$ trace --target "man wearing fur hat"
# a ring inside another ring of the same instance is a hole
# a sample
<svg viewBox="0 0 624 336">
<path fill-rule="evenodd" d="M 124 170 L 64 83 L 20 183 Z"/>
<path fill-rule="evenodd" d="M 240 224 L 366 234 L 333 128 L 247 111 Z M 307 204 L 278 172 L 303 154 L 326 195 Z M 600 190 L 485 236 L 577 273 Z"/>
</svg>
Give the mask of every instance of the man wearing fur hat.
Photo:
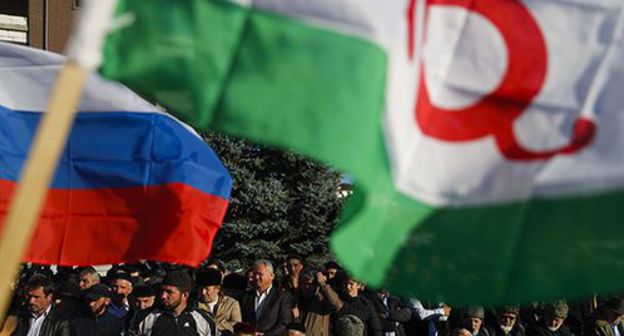
<svg viewBox="0 0 624 336">
<path fill-rule="evenodd" d="M 558 302 L 551 303 L 544 306 L 542 318 L 537 321 L 537 323 L 529 328 L 527 335 L 544 336 L 570 336 L 572 335 L 570 330 L 564 323 L 568 315 L 569 308 L 565 301 L 556 301 Z"/>
<path fill-rule="evenodd" d="M 483 324 L 485 313 L 484 308 L 480 306 L 472 306 L 465 309 L 462 315 L 462 326 L 471 332 L 473 336 L 494 336 L 492 332 L 486 328 Z"/>
<path fill-rule="evenodd" d="M 524 336 L 525 334 L 524 329 L 518 320 L 519 312 L 519 308 L 514 306 L 504 306 L 496 309 L 496 319 L 498 323 L 495 329 L 496 336 Z"/>
<path fill-rule="evenodd" d="M 221 332 L 227 331 L 234 332 L 234 325 L 242 321 L 240 306 L 238 302 L 234 299 L 221 293 L 222 275 L 217 269 L 208 268 L 198 271 L 196 280 L 197 282 L 199 297 L 199 308 L 205 311 L 215 319 L 217 329 Z"/>
<path fill-rule="evenodd" d="M 132 292 L 133 288 L 133 283 L 130 274 L 121 272 L 122 273 L 115 273 L 112 278 L 111 285 L 112 293 L 112 297 L 110 305 L 108 307 L 109 313 L 117 317 L 124 319 L 128 313 L 130 309 L 130 304 L 128 298 Z"/>
</svg>

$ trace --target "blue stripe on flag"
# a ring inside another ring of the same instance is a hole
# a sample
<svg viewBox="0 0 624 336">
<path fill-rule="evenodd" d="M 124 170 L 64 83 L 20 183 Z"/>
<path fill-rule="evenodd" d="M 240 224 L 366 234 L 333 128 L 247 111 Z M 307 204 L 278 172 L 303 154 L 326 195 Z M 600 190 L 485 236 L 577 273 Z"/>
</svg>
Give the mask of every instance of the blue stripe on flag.
<svg viewBox="0 0 624 336">
<path fill-rule="evenodd" d="M 216 155 L 209 146 L 198 137 L 172 118 L 159 113 L 107 112 L 85 112 L 78 114 L 68 142 L 55 175 L 52 187 L 60 189 L 78 189 L 111 188 L 160 185 L 170 183 L 184 183 L 206 193 L 229 199 L 231 179 Z M 14 111 L 0 105 L 0 179 L 13 181 L 17 180 L 42 113 L 37 112 Z"/>
</svg>

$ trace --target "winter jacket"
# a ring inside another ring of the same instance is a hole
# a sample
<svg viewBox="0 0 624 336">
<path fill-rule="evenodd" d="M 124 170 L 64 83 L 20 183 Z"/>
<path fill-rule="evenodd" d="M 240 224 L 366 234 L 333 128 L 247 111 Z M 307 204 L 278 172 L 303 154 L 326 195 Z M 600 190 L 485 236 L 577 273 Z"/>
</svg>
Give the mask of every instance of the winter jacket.
<svg viewBox="0 0 624 336">
<path fill-rule="evenodd" d="M 117 336 L 121 335 L 124 328 L 124 323 L 123 319 L 114 316 L 105 311 L 103 315 L 98 317 L 80 317 L 75 319 L 74 321 L 76 336 Z"/>
<path fill-rule="evenodd" d="M 39 336 L 73 336 L 73 329 L 71 321 L 63 316 L 53 306 L 44 321 L 40 330 Z M 23 315 L 19 317 L 16 330 L 12 334 L 12 336 L 26 336 L 30 327 L 30 315 Z"/>
<path fill-rule="evenodd" d="M 138 335 L 145 336 L 216 336 L 216 325 L 213 319 L 205 312 L 201 310 L 189 307 L 176 317 L 171 312 L 159 309 L 154 310 L 149 314 L 139 323 L 138 330 Z"/>
</svg>

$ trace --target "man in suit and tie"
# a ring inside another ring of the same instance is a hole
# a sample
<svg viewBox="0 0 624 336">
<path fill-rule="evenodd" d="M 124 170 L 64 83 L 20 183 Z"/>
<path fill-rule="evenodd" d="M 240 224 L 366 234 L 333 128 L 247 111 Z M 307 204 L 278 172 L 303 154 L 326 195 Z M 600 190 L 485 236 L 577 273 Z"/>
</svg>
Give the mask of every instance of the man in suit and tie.
<svg viewBox="0 0 624 336">
<path fill-rule="evenodd" d="M 255 325 L 257 331 L 256 336 L 276 336 L 287 335 L 287 330 L 286 326 L 293 321 L 291 301 L 287 294 L 282 293 L 277 286 L 273 286 L 274 274 L 274 268 L 270 261 L 261 259 L 256 261 L 252 267 L 253 273 L 253 288 L 245 293 L 241 299 L 241 308 L 243 321 Z"/>
</svg>

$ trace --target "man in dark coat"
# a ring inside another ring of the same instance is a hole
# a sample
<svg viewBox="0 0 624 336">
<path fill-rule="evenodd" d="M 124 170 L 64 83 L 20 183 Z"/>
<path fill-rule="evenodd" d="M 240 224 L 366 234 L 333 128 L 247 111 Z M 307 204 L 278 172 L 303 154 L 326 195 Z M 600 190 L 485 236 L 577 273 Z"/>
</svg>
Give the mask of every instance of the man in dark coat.
<svg viewBox="0 0 624 336">
<path fill-rule="evenodd" d="M 112 292 L 110 288 L 103 284 L 96 284 L 85 291 L 84 300 L 89 308 L 89 315 L 84 317 L 77 318 L 75 321 L 76 335 L 79 336 L 117 336 L 122 333 L 124 326 L 124 322 L 121 318 L 111 315 L 108 311 L 108 306 L 111 300 Z"/>
<path fill-rule="evenodd" d="M 543 312 L 543 316 L 533 325 L 527 330 L 527 335 L 536 336 L 572 336 L 570 329 L 564 323 L 568 316 L 569 308 L 565 301 L 559 301 L 545 305 Z"/>
<path fill-rule="evenodd" d="M 191 306 L 189 302 L 189 298 L 190 292 L 193 286 L 191 277 L 186 271 L 180 270 L 168 272 L 162 284 L 160 298 L 162 309 L 156 309 L 149 313 L 138 325 L 138 330 L 133 331 L 129 334 L 156 336 L 216 336 L 216 326 L 212 318 L 207 314 Z"/>
<path fill-rule="evenodd" d="M 71 322 L 60 314 L 52 304 L 54 287 L 53 281 L 47 276 L 40 274 L 35 274 L 29 280 L 25 288 L 27 299 L 28 313 L 19 317 L 16 329 L 11 335 L 18 336 L 34 335 L 37 336 L 70 336 L 72 331 Z"/>
<path fill-rule="evenodd" d="M 293 321 L 291 298 L 286 294 L 281 292 L 273 283 L 275 275 L 273 266 L 271 262 L 267 260 L 257 260 L 252 267 L 253 273 L 253 289 L 248 291 L 242 296 L 240 304 L 241 308 L 243 322 L 249 323 L 254 325 L 258 331 L 266 336 L 283 335 L 287 335 L 287 330 L 286 326 Z"/>
<path fill-rule="evenodd" d="M 624 331 L 620 320 L 622 315 L 624 315 L 624 299 L 619 297 L 612 297 L 599 307 L 594 314 L 590 322 L 586 327 L 584 335 L 587 336 L 609 336 L 624 335 Z"/>
<path fill-rule="evenodd" d="M 374 297 L 377 303 L 376 305 L 382 327 L 384 334 L 389 334 L 397 336 L 406 336 L 404 324 L 410 321 L 412 314 L 410 309 L 400 298 L 393 296 L 386 290 L 383 290 L 376 293 L 376 297 Z"/>
<path fill-rule="evenodd" d="M 345 272 L 339 272 L 336 276 L 337 282 L 342 284 L 341 298 L 343 302 L 343 306 L 336 313 L 335 319 L 336 321 L 342 317 L 348 315 L 353 315 L 363 322 L 365 326 L 365 335 L 372 336 L 382 336 L 382 329 L 381 324 L 373 303 L 360 294 L 360 290 L 363 288 L 363 284 L 354 279 L 350 278 L 343 273 Z"/>
<path fill-rule="evenodd" d="M 519 315 L 520 311 L 519 307 L 513 306 L 503 306 L 496 309 L 496 318 L 497 324 L 495 328 L 494 328 L 496 336 L 524 336 L 525 332 L 524 327 L 520 324 L 519 319 Z"/>
<path fill-rule="evenodd" d="M 125 319 L 126 323 L 126 330 L 138 330 L 138 325 L 144 317 L 156 309 L 155 302 L 156 291 L 153 286 L 145 285 L 140 285 L 133 289 L 132 296 L 131 294 L 134 309 L 131 309 Z M 130 331 L 129 334 L 133 334 Z"/>
</svg>

